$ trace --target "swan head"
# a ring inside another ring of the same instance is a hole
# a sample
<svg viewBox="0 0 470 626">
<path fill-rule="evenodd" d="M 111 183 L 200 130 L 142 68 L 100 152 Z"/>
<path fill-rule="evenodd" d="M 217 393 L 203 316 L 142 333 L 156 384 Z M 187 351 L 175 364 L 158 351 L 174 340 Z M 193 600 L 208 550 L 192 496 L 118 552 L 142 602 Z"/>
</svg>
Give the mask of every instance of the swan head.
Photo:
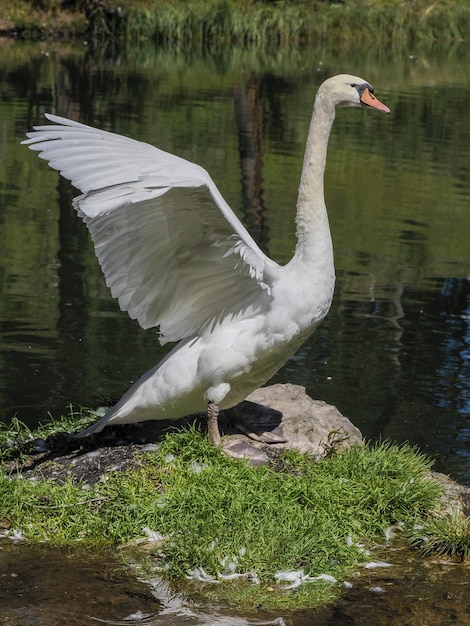
<svg viewBox="0 0 470 626">
<path fill-rule="evenodd" d="M 320 86 L 319 92 L 326 96 L 335 107 L 363 107 L 372 108 L 386 113 L 390 113 L 390 109 L 376 98 L 374 94 L 374 88 L 366 81 L 359 77 L 347 74 L 341 74 L 328 79 Z"/>
</svg>

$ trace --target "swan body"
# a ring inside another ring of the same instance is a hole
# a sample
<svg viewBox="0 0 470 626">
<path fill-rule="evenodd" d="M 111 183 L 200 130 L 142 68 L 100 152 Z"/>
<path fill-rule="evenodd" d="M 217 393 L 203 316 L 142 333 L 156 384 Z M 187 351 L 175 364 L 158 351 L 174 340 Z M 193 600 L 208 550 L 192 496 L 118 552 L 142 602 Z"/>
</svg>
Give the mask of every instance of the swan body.
<svg viewBox="0 0 470 626">
<path fill-rule="evenodd" d="M 318 89 L 308 135 L 297 204 L 297 245 L 291 261 L 282 267 L 264 254 L 224 200 L 208 173 L 201 167 L 150 145 L 52 115 L 45 116 L 54 124 L 35 127 L 25 142 L 83 193 L 74 200 L 74 207 L 89 229 L 108 285 L 122 308 L 144 328 L 160 326 L 160 342 L 179 341 L 162 361 L 143 375 L 103 417 L 78 436 L 101 431 L 106 425 L 178 417 L 209 409 L 211 439 L 218 443 L 217 410 L 232 408 L 256 388 L 265 383 L 291 357 L 329 311 L 335 282 L 332 244 L 322 188 L 328 141 L 337 106 L 369 107 L 388 113 L 389 109 L 374 97 L 372 87 L 361 78 L 341 74 L 325 81 Z"/>
</svg>

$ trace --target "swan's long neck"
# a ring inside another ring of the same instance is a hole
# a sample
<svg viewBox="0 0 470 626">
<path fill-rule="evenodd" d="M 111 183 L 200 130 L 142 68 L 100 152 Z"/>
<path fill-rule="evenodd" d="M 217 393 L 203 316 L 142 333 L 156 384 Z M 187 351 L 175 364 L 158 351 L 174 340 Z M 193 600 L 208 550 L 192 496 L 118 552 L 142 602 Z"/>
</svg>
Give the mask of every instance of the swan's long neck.
<svg viewBox="0 0 470 626">
<path fill-rule="evenodd" d="M 316 264 L 321 266 L 333 260 L 331 239 L 324 196 L 324 176 L 329 136 L 335 116 L 335 109 L 331 102 L 320 89 L 316 97 L 308 135 L 298 196 L 296 221 L 297 229 L 297 244 L 294 259 L 309 264 Z"/>
</svg>

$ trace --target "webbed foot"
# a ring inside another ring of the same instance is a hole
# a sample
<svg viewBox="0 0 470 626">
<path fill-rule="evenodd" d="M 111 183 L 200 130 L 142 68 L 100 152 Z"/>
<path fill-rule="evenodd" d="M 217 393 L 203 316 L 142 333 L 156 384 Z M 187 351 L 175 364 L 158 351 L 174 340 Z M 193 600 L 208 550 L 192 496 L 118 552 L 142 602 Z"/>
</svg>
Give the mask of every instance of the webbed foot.
<svg viewBox="0 0 470 626">
<path fill-rule="evenodd" d="M 224 411 L 224 412 L 234 428 L 251 439 L 255 441 L 270 444 L 281 443 L 285 443 L 287 440 L 282 432 L 282 425 L 278 426 L 275 431 L 263 431 L 256 428 L 245 419 L 237 408 L 235 407 Z"/>
<path fill-rule="evenodd" d="M 252 465 L 257 466 L 266 464 L 269 460 L 267 454 L 263 451 L 258 449 L 251 445 L 246 441 L 242 441 L 241 438 L 233 441 L 225 442 L 222 447 L 224 453 L 230 457 L 240 459 L 246 459 Z"/>
<path fill-rule="evenodd" d="M 252 465 L 256 466 L 266 464 L 269 460 L 267 455 L 264 451 L 257 448 L 241 438 L 236 438 L 226 441 L 222 441 L 218 425 L 219 407 L 216 403 L 208 403 L 207 408 L 207 424 L 209 441 L 220 448 L 228 456 L 239 459 L 246 459 Z M 261 431 L 254 428 L 250 423 L 245 420 L 237 409 L 233 408 L 225 412 L 234 427 L 247 437 L 255 441 L 265 443 L 282 443 L 287 441 L 282 434 L 266 431 Z"/>
</svg>

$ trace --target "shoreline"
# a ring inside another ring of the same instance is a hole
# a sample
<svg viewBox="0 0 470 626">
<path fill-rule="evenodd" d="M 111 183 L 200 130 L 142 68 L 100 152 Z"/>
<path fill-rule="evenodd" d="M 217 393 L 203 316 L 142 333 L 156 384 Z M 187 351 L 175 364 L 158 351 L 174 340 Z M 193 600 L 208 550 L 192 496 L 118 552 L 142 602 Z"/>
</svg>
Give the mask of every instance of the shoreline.
<svg viewBox="0 0 470 626">
<path fill-rule="evenodd" d="M 439 4 L 428 0 L 407 4 L 394 0 L 385 4 L 378 0 L 337 2 L 294 0 L 288 3 L 244 0 L 209 0 L 205 3 L 168 0 L 161 2 L 154 0 L 91 0 L 87 2 L 52 0 L 36 0 L 31 4 L 25 0 L 7 0 L 0 16 L 0 37 L 35 40 L 66 40 L 82 38 L 96 42 L 136 44 L 151 40 L 157 44 L 170 43 L 179 45 L 192 44 L 279 45 L 284 46 L 303 45 L 334 40 L 358 44 L 380 42 L 384 44 L 441 41 L 468 41 L 470 30 L 470 8 L 464 0 L 447 0 Z"/>
<path fill-rule="evenodd" d="M 431 470 L 431 461 L 409 445 L 363 443 L 358 430 L 332 406 L 310 399 L 301 387 L 286 384 L 257 389 L 254 406 L 259 420 L 279 415 L 294 448 L 271 450 L 262 464 L 230 458 L 208 442 L 194 415 L 184 424 L 158 424 L 159 420 L 105 431 L 84 441 L 71 438 L 69 434 L 97 417 L 85 410 L 33 432 L 17 421 L 0 433 L 0 503 L 3 514 L 0 524 L 0 538 L 38 543 L 45 541 L 52 548 L 78 548 L 94 552 L 108 548 L 124 555 L 127 549 L 148 542 L 151 551 L 139 578 L 150 580 L 161 575 L 172 584 L 189 579 L 210 584 L 202 593 L 203 602 L 228 601 L 245 615 L 261 604 L 266 610 L 307 609 L 337 601 L 345 582 L 355 578 L 366 560 L 383 558 L 383 550 L 410 547 L 424 558 L 451 560 L 454 564 L 466 562 L 470 552 L 469 489 Z M 285 592 L 293 588 L 278 581 L 274 572 L 293 572 L 300 582 L 316 582 L 304 587 L 301 594 Z M 301 436 L 296 443 L 291 427 Z M 313 434 L 321 427 L 317 444 Z M 227 570 L 227 558 L 234 566 Z M 325 441 L 325 432 L 334 436 Z M 318 445 L 323 451 L 318 459 Z"/>
</svg>

